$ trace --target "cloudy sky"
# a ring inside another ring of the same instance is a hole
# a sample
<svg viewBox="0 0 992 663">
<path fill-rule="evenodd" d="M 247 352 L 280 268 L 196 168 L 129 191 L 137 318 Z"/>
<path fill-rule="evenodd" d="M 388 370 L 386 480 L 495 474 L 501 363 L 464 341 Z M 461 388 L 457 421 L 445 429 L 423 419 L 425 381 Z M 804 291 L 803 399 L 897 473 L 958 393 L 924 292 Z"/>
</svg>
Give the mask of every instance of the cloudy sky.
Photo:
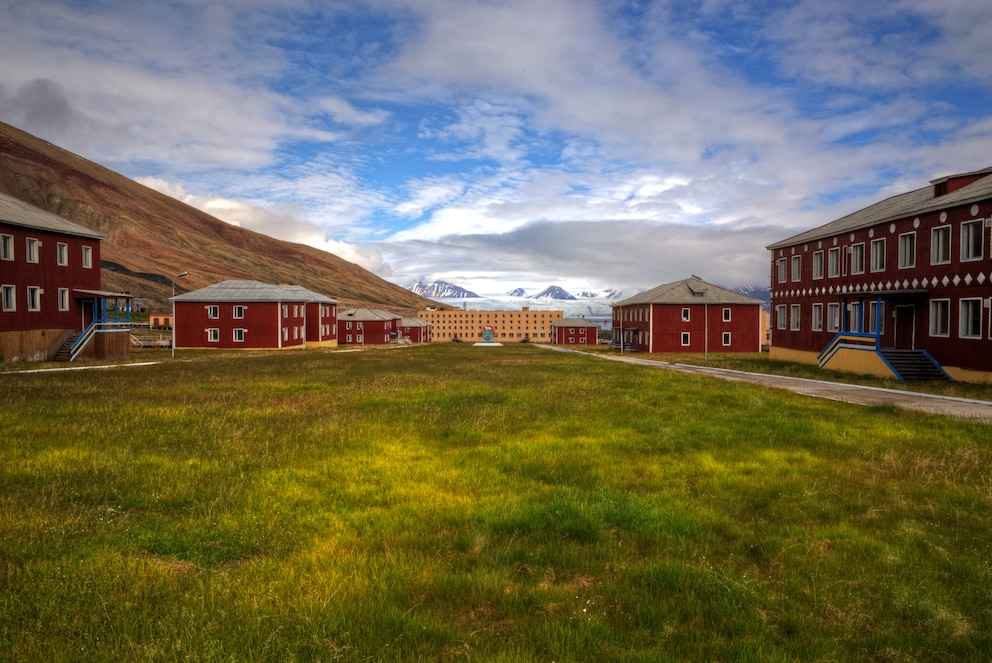
<svg viewBox="0 0 992 663">
<path fill-rule="evenodd" d="M 329 250 L 403 286 L 416 279 L 447 280 L 486 295 L 555 284 L 571 289 L 651 287 L 695 274 L 720 285 L 768 284 L 767 245 L 937 177 L 992 166 L 992 3 L 969 0 L 764 0 L 185 0 L 137 2 L 130 0 L 0 0 L 0 119 L 245 228 Z"/>
</svg>

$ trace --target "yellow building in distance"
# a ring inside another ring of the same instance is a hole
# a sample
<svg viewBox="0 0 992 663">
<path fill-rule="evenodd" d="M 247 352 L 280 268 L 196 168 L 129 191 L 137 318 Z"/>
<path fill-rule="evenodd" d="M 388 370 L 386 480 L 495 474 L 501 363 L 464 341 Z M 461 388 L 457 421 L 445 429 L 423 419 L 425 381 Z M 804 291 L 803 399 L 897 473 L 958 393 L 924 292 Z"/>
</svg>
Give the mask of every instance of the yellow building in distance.
<svg viewBox="0 0 992 663">
<path fill-rule="evenodd" d="M 449 342 L 454 341 L 475 342 L 484 341 L 486 329 L 491 330 L 493 342 L 551 342 L 551 325 L 563 318 L 563 311 L 533 311 L 524 306 L 521 310 L 436 310 L 430 309 L 418 311 L 417 317 L 432 326 L 433 342 Z"/>
</svg>

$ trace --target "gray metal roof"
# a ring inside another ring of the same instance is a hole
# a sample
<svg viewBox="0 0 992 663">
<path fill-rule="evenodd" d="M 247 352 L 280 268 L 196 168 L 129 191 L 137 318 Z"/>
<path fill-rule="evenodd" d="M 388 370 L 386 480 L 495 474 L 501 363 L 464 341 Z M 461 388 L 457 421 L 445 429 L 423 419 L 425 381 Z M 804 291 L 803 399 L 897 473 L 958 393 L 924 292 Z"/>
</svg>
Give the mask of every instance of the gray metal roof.
<svg viewBox="0 0 992 663">
<path fill-rule="evenodd" d="M 106 238 L 105 234 L 92 230 L 74 222 L 3 193 L 0 193 L 0 223 L 50 231 L 70 235 L 98 239 Z"/>
<path fill-rule="evenodd" d="M 744 304 L 763 305 L 762 301 L 706 282 L 694 274 L 692 277 L 677 282 L 661 285 L 614 304 L 613 307 L 618 307 L 641 304 Z"/>
<path fill-rule="evenodd" d="M 428 327 L 432 325 L 418 318 L 401 318 L 400 326 L 405 327 Z"/>
<path fill-rule="evenodd" d="M 597 327 L 598 325 L 582 318 L 573 318 L 566 318 L 553 322 L 551 326 L 554 327 Z"/>
<path fill-rule="evenodd" d="M 981 170 L 934 179 L 929 186 L 894 196 L 824 225 L 767 246 L 769 250 L 787 247 L 800 243 L 822 239 L 845 233 L 904 218 L 976 202 L 992 197 L 992 167 Z M 973 175 L 986 175 L 980 179 L 953 192 L 938 197 L 934 195 L 934 184 L 951 178 L 972 176 Z"/>
<path fill-rule="evenodd" d="M 336 301 L 318 294 L 299 286 L 285 286 L 268 284 L 249 280 L 228 280 L 194 291 L 170 298 L 172 301 L 187 302 L 213 302 L 217 303 L 230 302 L 307 302 L 336 303 Z"/>
<path fill-rule="evenodd" d="M 352 308 L 338 313 L 338 320 L 344 320 L 344 319 L 362 321 L 393 320 L 401 317 L 388 311 L 376 309 Z"/>
</svg>

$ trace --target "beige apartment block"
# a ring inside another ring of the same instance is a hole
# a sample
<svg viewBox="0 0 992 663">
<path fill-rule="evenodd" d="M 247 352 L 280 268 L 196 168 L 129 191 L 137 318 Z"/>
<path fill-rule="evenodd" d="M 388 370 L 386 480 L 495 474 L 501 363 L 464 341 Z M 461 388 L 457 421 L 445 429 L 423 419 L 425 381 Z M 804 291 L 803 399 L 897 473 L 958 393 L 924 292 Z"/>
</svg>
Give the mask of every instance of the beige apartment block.
<svg viewBox="0 0 992 663">
<path fill-rule="evenodd" d="M 457 341 L 476 342 L 484 340 L 487 330 L 491 330 L 492 340 L 498 342 L 551 342 L 551 325 L 563 318 L 563 311 L 532 311 L 527 306 L 519 310 L 422 310 L 417 313 L 418 318 L 430 324 L 433 329 L 433 342 Z"/>
</svg>

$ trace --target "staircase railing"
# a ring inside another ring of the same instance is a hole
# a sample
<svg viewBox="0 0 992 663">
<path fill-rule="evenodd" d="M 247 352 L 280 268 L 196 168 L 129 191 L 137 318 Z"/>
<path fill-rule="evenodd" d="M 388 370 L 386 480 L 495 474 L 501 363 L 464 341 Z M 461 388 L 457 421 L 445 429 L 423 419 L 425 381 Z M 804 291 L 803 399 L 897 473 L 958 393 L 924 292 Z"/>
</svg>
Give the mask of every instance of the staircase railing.
<svg viewBox="0 0 992 663">
<path fill-rule="evenodd" d="M 830 342 L 818 355 L 819 368 L 823 368 L 838 351 L 842 349 L 853 349 L 878 351 L 880 346 L 880 337 L 878 334 L 866 332 L 854 332 L 847 331 L 837 333 Z"/>
<path fill-rule="evenodd" d="M 74 361 L 81 352 L 97 333 L 121 331 L 129 331 L 131 327 L 130 321 L 93 321 L 80 335 L 73 343 L 70 348 L 69 362 Z"/>
</svg>

